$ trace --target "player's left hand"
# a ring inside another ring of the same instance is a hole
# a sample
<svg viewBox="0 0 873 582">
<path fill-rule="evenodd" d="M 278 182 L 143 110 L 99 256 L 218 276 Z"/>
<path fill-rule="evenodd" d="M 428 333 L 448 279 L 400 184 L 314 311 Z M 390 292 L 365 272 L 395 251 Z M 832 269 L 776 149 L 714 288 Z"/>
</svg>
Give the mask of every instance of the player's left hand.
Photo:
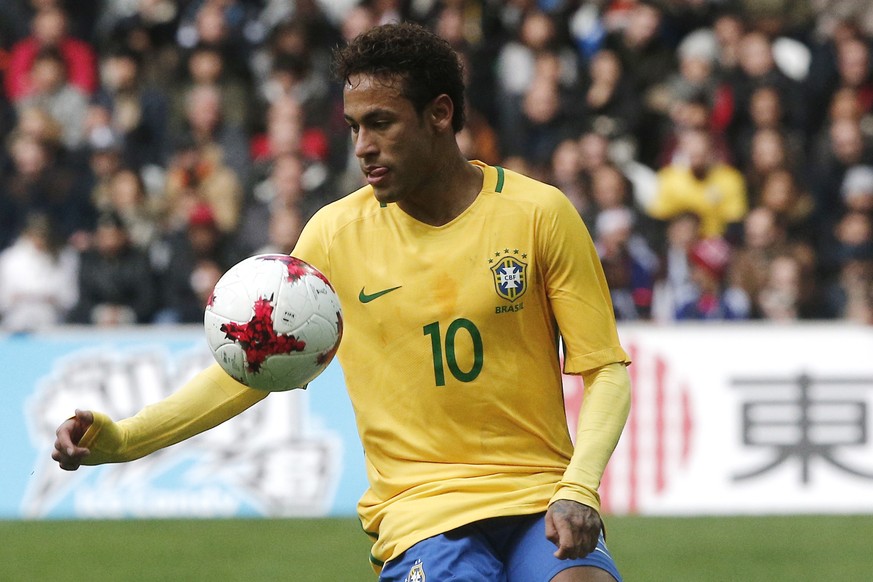
<svg viewBox="0 0 873 582">
<path fill-rule="evenodd" d="M 548 508 L 545 519 L 546 529 L 546 536 L 557 548 L 553 555 L 559 559 L 573 559 L 583 557 L 592 552 L 596 547 L 602 528 L 602 521 L 597 511 L 586 505 L 570 500 L 559 500 L 552 503 Z"/>
</svg>

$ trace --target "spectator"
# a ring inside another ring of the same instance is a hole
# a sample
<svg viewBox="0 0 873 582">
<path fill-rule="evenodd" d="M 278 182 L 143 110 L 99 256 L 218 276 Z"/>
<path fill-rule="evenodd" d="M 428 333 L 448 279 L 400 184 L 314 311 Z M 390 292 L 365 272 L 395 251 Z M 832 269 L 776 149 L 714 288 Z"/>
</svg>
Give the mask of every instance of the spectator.
<svg viewBox="0 0 873 582">
<path fill-rule="evenodd" d="M 60 52 L 54 48 L 44 48 L 35 56 L 29 72 L 28 93 L 18 101 L 18 109 L 35 107 L 43 109 L 62 126 L 62 143 L 68 150 L 74 150 L 82 146 L 84 134 L 83 122 L 85 118 L 88 106 L 87 96 L 77 87 L 69 83 L 66 64 Z"/>
<path fill-rule="evenodd" d="M 499 110 L 498 132 L 501 138 L 500 146 L 505 155 L 518 155 L 519 137 L 514 129 L 522 113 L 526 92 L 534 87 L 539 65 L 539 72 L 546 75 L 540 79 L 548 79 L 548 88 L 535 94 L 534 98 L 547 97 L 545 91 L 560 94 L 562 88 L 555 86 L 560 83 L 565 87 L 573 86 L 577 81 L 577 61 L 574 53 L 565 47 L 559 47 L 556 24 L 550 15 L 536 8 L 523 13 L 516 36 L 501 47 L 495 64 L 498 90 L 497 99 Z M 551 71 L 544 71 L 543 66 L 551 67 Z M 548 53 L 548 57 L 538 58 Z"/>
<path fill-rule="evenodd" d="M 667 80 L 676 68 L 676 56 L 661 36 L 663 10 L 653 2 L 642 1 L 633 3 L 628 10 L 626 25 L 608 33 L 603 46 L 617 54 L 630 81 L 631 91 L 641 99 L 643 109 L 636 141 L 640 148 L 638 154 L 641 162 L 653 167 L 658 156 L 657 143 L 658 129 L 662 120 L 661 114 L 668 99 Z"/>
<path fill-rule="evenodd" d="M 712 141 L 713 153 L 715 159 L 722 162 L 731 164 L 738 157 L 723 133 L 714 130 L 714 126 L 712 106 L 704 94 L 692 94 L 676 99 L 670 106 L 668 112 L 669 120 L 664 123 L 662 133 L 658 135 L 660 141 L 658 158 L 656 167 L 661 168 L 672 163 L 676 159 L 679 148 L 680 137 L 688 130 L 700 130 L 709 132 Z"/>
<path fill-rule="evenodd" d="M 649 186 L 639 180 L 635 180 L 628 166 L 622 168 L 613 164 L 607 164 L 592 174 L 591 195 L 597 207 L 604 208 L 610 205 L 605 199 L 611 199 L 615 201 L 621 201 L 621 205 L 631 210 L 633 216 L 635 233 L 640 236 L 653 248 L 663 245 L 663 223 L 650 217 L 646 211 L 647 198 L 638 190 Z M 651 178 L 652 183 L 657 182 L 653 172 Z"/>
<path fill-rule="evenodd" d="M 578 140 L 582 177 L 583 180 L 589 183 L 594 172 L 598 168 L 611 162 L 611 155 L 610 153 L 611 143 L 608 137 L 593 131 L 588 131 L 581 134 Z"/>
<path fill-rule="evenodd" d="M 562 97 L 557 82 L 536 78 L 524 93 L 522 101 L 521 116 L 513 121 L 516 127 L 515 136 L 511 141 L 503 146 L 507 154 L 515 154 L 524 157 L 533 165 L 543 168 L 547 165 L 555 149 L 562 140 L 577 133 L 573 126 L 573 117 L 569 115 Z"/>
<path fill-rule="evenodd" d="M 764 130 L 772 131 L 783 138 L 785 154 L 783 156 L 793 169 L 798 165 L 794 162 L 799 160 L 805 151 L 806 145 L 804 132 L 790 126 L 787 122 L 779 91 L 776 87 L 765 85 L 753 89 L 748 105 L 749 110 L 742 115 L 746 122 L 737 126 L 736 131 L 736 137 L 732 145 L 732 149 L 737 155 L 736 163 L 741 168 L 748 170 L 753 165 L 751 152 L 755 136 Z"/>
<path fill-rule="evenodd" d="M 641 104 L 636 93 L 632 89 L 630 80 L 624 71 L 622 62 L 616 53 L 604 48 L 593 55 L 587 67 L 587 73 L 582 84 L 582 110 L 578 113 L 587 119 L 587 129 L 591 129 L 614 140 L 619 139 L 628 140 L 636 148 L 635 138 L 638 134 L 641 111 Z"/>
<path fill-rule="evenodd" d="M 161 285 L 161 308 L 154 319 L 158 323 L 187 323 L 202 322 L 204 308 L 217 279 L 242 257 L 236 252 L 227 236 L 222 233 L 210 206 L 202 204 L 193 207 L 185 231 L 170 234 L 165 242 L 168 257 L 165 264 L 155 264 Z"/>
<path fill-rule="evenodd" d="M 78 302 L 69 314 L 69 322 L 102 326 L 128 325 L 149 322 L 156 304 L 157 289 L 147 255 L 132 245 L 123 221 L 117 213 L 105 213 L 100 216 L 94 238 L 94 247 L 82 254 L 78 280 Z"/>
<path fill-rule="evenodd" d="M 293 100 L 282 99 L 271 105 L 268 115 L 269 155 L 277 156 L 285 154 L 299 155 L 305 164 L 304 185 L 309 197 L 309 202 L 320 206 L 336 198 L 336 180 L 344 161 L 348 162 L 347 151 L 348 143 L 337 144 L 336 137 L 332 138 L 323 127 L 309 126 L 304 118 L 294 122 L 295 106 L 287 107 Z M 286 143 L 282 136 L 283 132 L 290 133 L 290 140 Z M 299 141 L 295 141 L 294 133 L 299 135 Z M 344 118 L 341 123 L 345 125 Z"/>
<path fill-rule="evenodd" d="M 718 135 L 724 132 L 729 125 L 734 114 L 733 97 L 728 86 L 721 77 L 720 71 L 716 68 L 717 50 L 717 43 L 714 33 L 708 29 L 698 29 L 684 38 L 677 49 L 678 62 L 678 71 L 669 78 L 667 85 L 671 103 L 675 101 L 684 102 L 692 102 L 699 101 L 707 110 L 706 126 Z M 669 107 L 664 107 L 662 114 L 668 114 Z"/>
<path fill-rule="evenodd" d="M 681 159 L 658 171 L 658 188 L 655 197 L 647 211 L 655 219 L 666 220 L 685 212 L 695 212 L 701 219 L 701 229 L 704 237 L 718 237 L 732 234 L 728 231 L 739 225 L 747 210 L 745 182 L 738 169 L 715 160 L 711 137 L 708 132 L 700 130 L 688 130 L 681 136 L 680 145 Z"/>
<path fill-rule="evenodd" d="M 841 193 L 842 183 L 849 168 L 873 159 L 873 148 L 862 132 L 859 123 L 850 119 L 842 118 L 831 121 L 826 136 L 811 154 L 811 159 L 816 161 L 809 167 L 815 201 L 814 225 L 818 231 L 826 233 L 845 210 L 845 206 Z"/>
<path fill-rule="evenodd" d="M 43 214 L 31 214 L 26 218 L 23 230 L 13 245 L 0 252 L 0 329 L 13 332 L 28 332 L 63 323 L 67 313 L 77 301 L 77 288 L 78 256 L 74 250 L 60 241 L 48 217 Z"/>
<path fill-rule="evenodd" d="M 481 4 L 481 9 L 469 10 L 466 3 L 438 2 L 430 11 L 429 16 L 421 19 L 433 23 L 432 28 L 455 48 L 461 58 L 464 69 L 464 80 L 467 88 L 465 104 L 468 109 L 468 121 L 480 116 L 491 126 L 495 126 L 498 120 L 496 71 L 493 65 L 497 60 L 502 44 L 504 31 L 497 26 L 498 11 L 502 9 L 501 3 Z M 568 58 L 575 59 L 569 56 L 573 51 L 567 46 Z M 350 30 L 345 30 L 342 37 L 346 38 Z M 574 77 L 571 72 L 567 71 L 568 78 Z"/>
<path fill-rule="evenodd" d="M 490 95 L 493 90 L 490 86 L 485 89 L 471 85 L 477 82 L 469 56 L 465 53 L 458 53 L 465 70 L 464 80 L 467 95 L 480 94 L 478 101 L 485 109 L 481 109 L 472 99 L 465 101 L 466 124 L 457 135 L 464 154 L 469 160 L 478 160 L 491 164 L 498 164 L 501 158 L 500 145 L 500 137 L 491 119 L 495 117 Z"/>
<path fill-rule="evenodd" d="M 794 311 L 800 319 L 822 316 L 863 320 L 862 260 L 853 258 L 865 248 L 857 239 L 872 211 L 868 186 L 873 159 L 873 78 L 869 6 L 861 0 L 779 0 L 760 6 L 748 1 L 531 3 L 460 2 L 358 3 L 346 12 L 319 2 L 252 2 L 245 0 L 110 2 L 69 13 L 70 3 L 20 1 L 8 5 L 0 16 L 0 64 L 8 63 L 0 105 L 0 134 L 7 145 L 0 154 L 0 249 L 17 243 L 30 212 L 48 214 L 61 238 L 80 252 L 90 247 L 98 211 L 115 211 L 123 218 L 132 243 L 165 267 L 166 232 L 187 233 L 190 211 L 205 202 L 237 254 L 285 246 L 268 234 L 272 224 L 286 224 L 293 238 L 295 217 L 304 221 L 336 193 L 363 185 L 356 160 L 351 157 L 339 93 L 325 82 L 331 47 L 386 19 L 411 18 L 439 31 L 461 55 L 468 92 L 467 127 L 456 137 L 466 157 L 520 170 L 560 186 L 595 233 L 600 213 L 632 214 L 631 239 L 642 236 L 661 258 L 651 315 L 640 309 L 638 316 L 669 322 L 691 288 L 687 248 L 700 238 L 723 237 L 736 247 L 727 285 L 738 268 L 757 273 L 751 314 L 765 317 L 757 301 L 773 260 L 786 254 L 799 261 L 802 296 Z M 787 42 L 810 52 L 809 72 L 786 66 L 783 49 Z M 754 233 L 773 231 L 785 242 L 766 245 L 766 261 L 746 261 L 757 252 Z M 791 281 L 794 268 L 787 259 L 772 277 L 775 282 Z M 809 27 L 808 7 L 818 13 L 814 30 L 785 24 L 796 16 Z M 160 215 L 160 228 L 150 214 L 153 203 Z M 815 249 L 806 254 L 793 251 L 801 245 Z"/>
<path fill-rule="evenodd" d="M 755 308 L 765 320 L 783 323 L 797 321 L 802 318 L 804 273 L 801 264 L 797 258 L 789 254 L 777 256 L 769 265 L 766 275 L 766 282 L 756 298 Z"/>
<path fill-rule="evenodd" d="M 871 111 L 865 112 L 861 107 L 861 103 L 857 91 L 850 88 L 842 88 L 834 92 L 830 102 L 825 104 L 823 112 L 831 122 L 844 119 L 860 124 L 865 123 L 865 120 L 870 118 Z M 807 130 L 811 131 L 813 124 L 809 122 Z"/>
<path fill-rule="evenodd" d="M 657 257 L 642 237 L 634 233 L 634 217 L 629 208 L 617 207 L 599 212 L 595 225 L 595 245 L 598 251 L 609 287 L 616 318 L 620 320 L 632 320 L 649 319 L 651 315 L 653 288 L 658 266 Z"/>
<path fill-rule="evenodd" d="M 30 106 L 19 105 L 16 112 L 17 119 L 15 125 L 11 129 L 10 133 L 29 136 L 43 143 L 66 162 L 68 157 L 63 142 L 63 126 L 56 118 L 45 109 L 35 104 Z"/>
<path fill-rule="evenodd" d="M 307 193 L 304 186 L 304 164 L 298 155 L 284 154 L 275 158 L 264 178 L 256 183 L 248 194 L 240 226 L 236 239 L 238 246 L 248 254 L 269 243 L 269 225 L 272 216 L 282 209 L 293 209 L 302 214 L 304 219 L 317 209 L 306 203 Z M 302 212 L 305 203 L 307 207 L 307 212 Z"/>
<path fill-rule="evenodd" d="M 109 178 L 106 190 L 106 197 L 101 210 L 117 213 L 123 222 L 129 234 L 132 245 L 141 250 L 148 252 L 160 233 L 155 206 L 148 197 L 142 177 L 135 169 L 128 167 L 122 167 L 114 171 Z"/>
<path fill-rule="evenodd" d="M 294 55 L 279 55 L 273 59 L 272 66 L 266 80 L 259 86 L 259 97 L 262 103 L 268 105 L 285 96 L 293 96 L 300 104 L 304 111 L 306 119 L 313 125 L 322 125 L 327 122 L 332 110 L 332 106 L 329 83 L 321 71 L 313 70 L 312 63 L 302 56 Z"/>
<path fill-rule="evenodd" d="M 665 242 L 660 253 L 660 263 L 661 271 L 653 288 L 652 307 L 652 317 L 656 322 L 665 323 L 675 321 L 679 305 L 689 304 L 697 293 L 691 274 L 690 256 L 692 248 L 701 240 L 700 229 L 701 222 L 699 216 L 691 212 L 687 212 L 676 215 L 668 221 L 665 231 Z"/>
<path fill-rule="evenodd" d="M 221 119 L 234 127 L 249 128 L 254 121 L 251 117 L 251 93 L 244 81 L 228 73 L 220 50 L 212 45 L 201 44 L 194 47 L 187 55 L 181 75 L 181 80 L 174 85 L 170 93 L 174 98 L 171 108 L 171 116 L 173 127 L 181 127 L 187 114 L 185 98 L 194 87 L 202 86 L 220 87 L 221 97 Z"/>
<path fill-rule="evenodd" d="M 735 252 L 729 270 L 728 279 L 732 287 L 743 290 L 752 304 L 752 317 L 765 317 L 765 313 L 761 310 L 761 292 L 770 285 L 771 264 L 780 257 L 791 257 L 802 267 L 805 273 L 813 273 L 815 269 L 815 253 L 811 245 L 807 243 L 789 240 L 786 224 L 772 211 L 763 207 L 758 207 L 749 212 L 744 222 L 743 243 Z"/>
<path fill-rule="evenodd" d="M 245 128 L 225 120 L 222 116 L 222 103 L 224 96 L 221 86 L 209 85 L 195 85 L 185 94 L 185 118 L 181 127 L 175 133 L 192 137 L 199 149 L 204 160 L 209 164 L 223 166 L 233 171 L 239 183 L 246 182 L 251 168 L 251 162 L 248 138 Z"/>
<path fill-rule="evenodd" d="M 4 81 L 6 94 L 12 102 L 16 102 L 31 93 L 32 89 L 29 73 L 37 55 L 44 49 L 56 50 L 66 62 L 69 82 L 87 95 L 92 95 L 98 85 L 96 55 L 93 48 L 85 42 L 68 35 L 68 15 L 58 6 L 49 6 L 36 13 L 31 23 L 31 35 L 15 44 L 10 51 L 8 65 Z"/>
<path fill-rule="evenodd" d="M 329 191 L 331 176 L 328 166 L 330 159 L 328 137 L 322 128 L 305 126 L 304 112 L 298 101 L 289 95 L 271 104 L 266 117 L 266 134 L 253 139 L 253 149 L 256 153 L 253 168 L 251 184 L 264 183 L 273 172 L 279 159 L 296 158 L 301 165 L 299 180 L 305 215 L 309 216 L 331 198 Z M 296 174 L 295 182 L 287 187 L 298 187 Z"/>
<path fill-rule="evenodd" d="M 124 165 L 123 156 L 123 145 L 120 137 L 108 126 L 108 115 L 105 122 L 97 122 L 89 132 L 87 145 L 84 152 L 85 156 L 85 166 L 82 170 L 77 188 L 87 194 L 90 201 L 98 211 L 107 210 L 109 205 L 109 183 L 113 175 Z M 101 115 L 105 112 L 101 107 L 92 108 L 92 115 Z"/>
<path fill-rule="evenodd" d="M 548 182 L 556 186 L 567 196 L 582 217 L 591 216 L 592 211 L 588 185 L 583 178 L 582 169 L 581 148 L 578 142 L 573 138 L 563 140 L 555 149 L 552 154 Z"/>
<path fill-rule="evenodd" d="M 288 95 L 278 99 L 270 105 L 264 119 L 264 131 L 253 136 L 250 142 L 253 164 L 253 173 L 255 178 L 263 174 L 263 164 L 269 165 L 274 157 L 285 154 L 299 155 L 304 152 L 305 118 L 302 106 L 295 97 Z"/>
<path fill-rule="evenodd" d="M 176 37 L 179 14 L 179 3 L 168 0 L 150 0 L 132 3 L 124 2 L 100 2 L 101 17 L 96 24 L 97 45 L 103 47 L 116 47 L 111 50 L 130 51 L 136 53 L 141 64 L 141 77 L 147 85 L 167 90 L 170 86 L 171 78 L 166 72 L 176 67 L 180 59 L 180 50 Z"/>
<path fill-rule="evenodd" d="M 797 128 L 805 117 L 804 105 L 800 85 L 778 68 L 774 57 L 771 39 L 763 32 L 753 30 L 745 33 L 739 46 L 739 66 L 734 75 L 728 78 L 732 90 L 736 113 L 731 131 L 735 136 L 738 128 L 746 126 L 750 123 L 748 116 L 751 109 L 750 104 L 752 96 L 756 89 L 763 86 L 772 87 L 778 92 L 780 101 L 783 105 L 785 124 Z"/>
<path fill-rule="evenodd" d="M 836 280 L 827 287 L 827 302 L 832 316 L 842 320 L 868 325 L 873 325 L 873 247 L 844 261 L 840 268 L 839 274 Z"/>
<path fill-rule="evenodd" d="M 0 249 L 10 244 L 22 230 L 26 216 L 32 212 L 43 212 L 53 221 L 62 240 L 72 242 L 77 246 L 73 239 L 83 236 L 93 228 L 95 212 L 86 194 L 73 189 L 76 179 L 74 172 L 59 161 L 58 151 L 49 144 L 29 134 L 14 132 L 9 141 L 12 166 L 5 174 L 0 189 Z"/>
<path fill-rule="evenodd" d="M 763 180 L 760 197 L 760 206 L 773 212 L 777 221 L 784 223 L 789 239 L 814 243 L 809 230 L 810 218 L 815 205 L 810 193 L 802 189 L 795 175 L 787 169 L 777 169 L 770 172 Z"/>
<path fill-rule="evenodd" d="M 239 0 L 227 0 L 222 2 L 202 1 L 186 3 L 181 12 L 176 37 L 177 44 L 184 50 L 189 50 L 198 45 L 211 45 L 220 50 L 228 74 L 250 82 L 250 74 L 247 63 L 251 53 L 251 45 L 245 33 L 246 24 L 253 22 L 254 17 Z"/>
<path fill-rule="evenodd" d="M 604 48 L 615 50 L 634 82 L 634 89 L 642 94 L 660 85 L 676 67 L 676 56 L 662 36 L 663 11 L 656 3 L 644 0 L 630 3 L 624 25 L 616 27 L 608 33 L 604 41 Z"/>
<path fill-rule="evenodd" d="M 324 128 L 309 124 L 304 110 L 299 100 L 289 94 L 278 98 L 269 105 L 265 119 L 265 131 L 261 134 L 255 135 L 251 142 L 256 173 L 258 164 L 269 163 L 273 157 L 285 154 L 300 155 L 310 165 L 331 164 L 334 144 Z"/>
<path fill-rule="evenodd" d="M 166 145 L 169 115 L 167 98 L 161 91 L 145 82 L 142 75 L 141 54 L 128 49 L 118 49 L 109 53 L 102 59 L 103 81 L 101 88 L 95 98 L 96 103 L 103 107 L 109 115 L 108 125 L 121 141 L 124 163 L 139 170 L 149 165 L 165 167 L 168 155 Z"/>
<path fill-rule="evenodd" d="M 772 172 L 784 169 L 792 170 L 796 166 L 795 159 L 791 157 L 784 135 L 775 129 L 760 128 L 756 130 L 751 136 L 748 155 L 748 165 L 743 170 L 749 198 L 752 204 L 759 203 L 761 196 L 761 190 L 766 179 Z"/>
<path fill-rule="evenodd" d="M 277 94 L 269 81 L 271 74 L 288 68 L 293 63 L 303 75 L 297 79 L 302 83 L 294 89 L 298 98 L 306 96 L 304 100 L 308 114 L 318 112 L 323 104 L 317 103 L 317 95 L 329 90 L 329 62 L 331 48 L 341 43 L 340 32 L 323 15 L 315 2 L 296 2 L 295 14 L 278 22 L 269 30 L 268 37 L 252 59 L 252 68 L 255 74 L 255 84 L 269 103 Z M 372 6 L 363 5 L 347 14 L 346 18 L 351 18 L 353 26 L 364 26 L 374 18 Z M 353 22 L 355 18 L 359 18 L 357 25 Z M 323 121 L 315 118 L 315 124 Z M 310 105 L 314 108 L 310 113 Z"/>
<path fill-rule="evenodd" d="M 297 207 L 276 207 L 270 215 L 268 229 L 268 239 L 265 245 L 256 250 L 254 254 L 274 253 L 285 254 L 290 254 L 296 243 L 304 224 L 304 218 Z"/>
<path fill-rule="evenodd" d="M 167 171 L 165 196 L 162 203 L 166 226 L 170 231 L 184 229 L 194 208 L 204 203 L 210 206 L 219 229 L 225 233 L 232 233 L 237 228 L 240 217 L 242 198 L 242 186 L 235 172 L 223 164 L 217 156 L 206 154 L 192 136 L 182 135 L 179 140 Z"/>
<path fill-rule="evenodd" d="M 825 114 L 839 92 L 851 92 L 857 100 L 860 110 L 869 113 L 873 110 L 873 70 L 871 70 L 871 58 L 869 41 L 853 31 L 846 31 L 841 35 L 837 34 L 828 40 L 824 46 L 818 48 L 818 61 L 813 62 L 813 69 L 807 83 L 807 90 L 813 104 L 809 126 L 812 132 L 818 132 L 825 120 Z"/>
<path fill-rule="evenodd" d="M 600 213 L 610 210 L 624 208 L 629 210 L 635 229 L 641 228 L 640 221 L 631 191 L 631 183 L 613 163 L 606 163 L 595 169 L 590 173 L 589 193 L 592 204 L 588 213 L 584 216 L 590 224 L 595 224 Z"/>
<path fill-rule="evenodd" d="M 718 46 L 714 31 L 706 28 L 702 28 L 685 36 L 676 49 L 678 64 L 676 72 L 669 77 L 668 84 L 673 99 L 680 99 L 702 94 L 708 103 L 715 104 L 720 83 L 717 74 L 716 63 Z"/>
<path fill-rule="evenodd" d="M 865 257 L 873 250 L 873 217 L 869 214 L 850 209 L 834 225 L 820 251 L 823 275 L 829 282 L 841 270 L 847 261 Z"/>
<path fill-rule="evenodd" d="M 731 258 L 731 246 L 722 238 L 706 238 L 694 244 L 691 248 L 689 256 L 690 276 L 694 286 L 694 294 L 683 302 L 677 304 L 676 320 L 682 321 L 693 320 L 721 321 L 728 320 L 746 320 L 749 313 L 748 299 L 745 294 L 725 285 L 726 270 Z"/>
<path fill-rule="evenodd" d="M 873 219 L 870 214 L 851 209 L 835 225 L 822 252 L 822 272 L 824 280 L 822 288 L 827 304 L 827 316 L 856 320 L 863 317 L 869 297 L 870 279 L 865 282 L 860 279 L 869 272 L 869 267 L 873 260 Z"/>
<path fill-rule="evenodd" d="M 859 165 L 848 168 L 841 187 L 841 191 L 846 208 L 850 210 L 866 214 L 873 217 L 873 166 L 869 165 Z"/>
<path fill-rule="evenodd" d="M 715 17 L 712 28 L 717 43 L 716 56 L 716 67 L 722 77 L 726 79 L 735 76 L 739 67 L 740 57 L 740 48 L 747 29 L 745 18 L 737 11 L 732 11 L 728 9 Z"/>
</svg>

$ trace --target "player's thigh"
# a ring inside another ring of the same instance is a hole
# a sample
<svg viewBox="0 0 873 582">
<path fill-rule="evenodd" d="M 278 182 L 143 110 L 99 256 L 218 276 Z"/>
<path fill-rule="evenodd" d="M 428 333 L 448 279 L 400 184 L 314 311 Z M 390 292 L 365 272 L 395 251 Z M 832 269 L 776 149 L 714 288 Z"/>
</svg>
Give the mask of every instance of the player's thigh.
<svg viewBox="0 0 873 582">
<path fill-rule="evenodd" d="M 455 530 L 426 539 L 416 544 L 399 556 L 385 564 L 379 578 L 380 582 L 418 582 L 426 580 L 443 581 L 474 581 L 505 582 L 505 575 L 503 565 L 495 555 L 492 547 L 474 527 L 466 526 Z"/>
<path fill-rule="evenodd" d="M 622 581 L 615 563 L 607 548 L 602 534 L 595 550 L 584 558 L 561 560 L 554 556 L 555 546 L 545 536 L 545 527 L 544 514 L 532 517 L 518 535 L 505 563 L 508 582 L 611 582 Z"/>
</svg>

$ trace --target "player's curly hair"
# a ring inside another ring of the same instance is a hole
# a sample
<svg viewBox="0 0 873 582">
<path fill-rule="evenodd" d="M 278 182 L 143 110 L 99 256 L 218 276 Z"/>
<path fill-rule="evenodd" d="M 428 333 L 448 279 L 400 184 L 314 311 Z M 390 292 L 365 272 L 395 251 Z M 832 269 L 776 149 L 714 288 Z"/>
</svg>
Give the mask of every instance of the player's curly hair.
<svg viewBox="0 0 873 582">
<path fill-rule="evenodd" d="M 358 36 L 346 46 L 338 47 L 333 54 L 333 73 L 341 82 L 347 82 L 352 75 L 359 74 L 402 79 L 402 95 L 409 100 L 420 115 L 428 103 L 441 94 L 449 95 L 454 105 L 452 125 L 455 132 L 461 131 L 465 123 L 463 66 L 458 56 L 447 41 L 420 25 L 412 23 L 400 23 L 377 26 Z"/>
</svg>

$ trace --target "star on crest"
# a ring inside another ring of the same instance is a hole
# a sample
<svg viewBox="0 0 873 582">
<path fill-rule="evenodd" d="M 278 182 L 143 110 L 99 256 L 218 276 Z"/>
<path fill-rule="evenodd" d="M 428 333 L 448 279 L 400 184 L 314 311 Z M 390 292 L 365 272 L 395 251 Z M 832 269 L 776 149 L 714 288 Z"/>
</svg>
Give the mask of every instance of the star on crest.
<svg viewBox="0 0 873 582">
<path fill-rule="evenodd" d="M 498 250 L 488 257 L 488 264 L 493 264 L 497 260 L 503 257 L 512 255 L 519 256 L 523 259 L 526 259 L 528 255 L 527 253 L 523 253 L 519 248 L 514 248 L 505 247 L 502 251 Z"/>
</svg>

